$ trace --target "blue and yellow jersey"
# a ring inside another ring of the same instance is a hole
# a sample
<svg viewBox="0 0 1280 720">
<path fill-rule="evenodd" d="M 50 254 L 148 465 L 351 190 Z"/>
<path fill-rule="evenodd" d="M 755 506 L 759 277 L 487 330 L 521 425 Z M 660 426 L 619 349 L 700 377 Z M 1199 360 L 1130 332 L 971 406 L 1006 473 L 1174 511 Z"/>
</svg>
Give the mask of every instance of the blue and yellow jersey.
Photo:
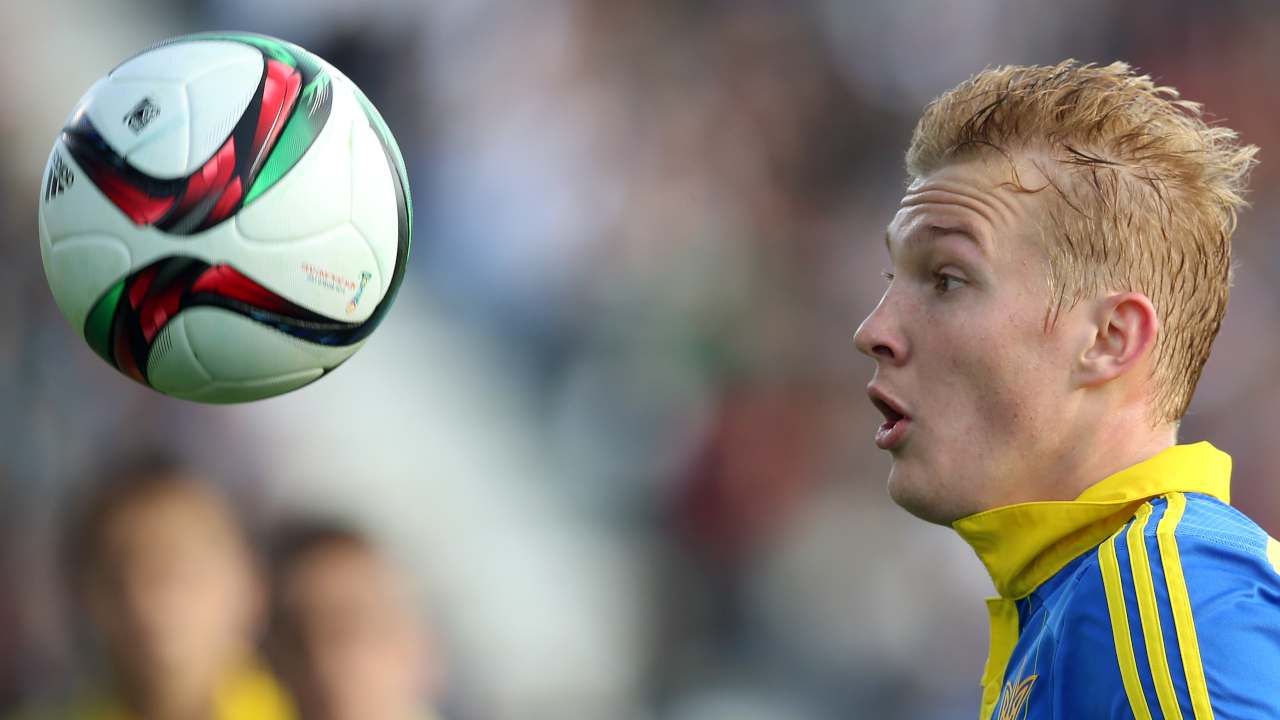
<svg viewBox="0 0 1280 720">
<path fill-rule="evenodd" d="M 987 601 L 991 622 L 991 652 L 983 675 L 981 720 L 1108 718 L 1224 720 L 1280 718 L 1280 544 L 1229 504 L 1230 457 L 1206 443 L 1172 447 L 1089 488 L 1076 501 L 1026 503 L 988 511 L 956 521 L 955 528 L 974 548 L 992 576 L 1000 596 Z"/>
</svg>

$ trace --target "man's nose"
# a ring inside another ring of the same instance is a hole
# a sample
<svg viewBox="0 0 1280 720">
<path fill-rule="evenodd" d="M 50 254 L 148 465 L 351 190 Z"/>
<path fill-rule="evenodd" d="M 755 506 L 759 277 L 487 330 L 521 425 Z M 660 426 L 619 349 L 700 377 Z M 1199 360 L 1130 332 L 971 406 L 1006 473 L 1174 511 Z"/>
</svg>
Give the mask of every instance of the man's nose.
<svg viewBox="0 0 1280 720">
<path fill-rule="evenodd" d="M 887 362 L 891 364 L 901 364 L 906 358 L 905 344 L 896 333 L 891 331 L 886 304 L 887 295 L 861 324 L 855 334 L 854 342 L 857 349 L 864 354 L 880 362 Z"/>
</svg>

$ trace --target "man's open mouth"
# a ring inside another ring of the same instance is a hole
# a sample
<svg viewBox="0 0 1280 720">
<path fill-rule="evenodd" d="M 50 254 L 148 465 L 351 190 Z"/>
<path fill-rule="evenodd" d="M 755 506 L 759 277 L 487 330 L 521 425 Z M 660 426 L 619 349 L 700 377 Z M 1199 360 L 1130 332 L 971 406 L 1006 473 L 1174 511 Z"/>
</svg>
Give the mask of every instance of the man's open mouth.
<svg viewBox="0 0 1280 720">
<path fill-rule="evenodd" d="M 875 443 L 880 449 L 890 450 L 902 443 L 911 424 L 911 417 L 905 413 L 897 402 L 876 388 L 868 388 L 868 394 L 872 403 L 885 416 L 885 421 L 877 430 L 875 436 Z"/>
</svg>

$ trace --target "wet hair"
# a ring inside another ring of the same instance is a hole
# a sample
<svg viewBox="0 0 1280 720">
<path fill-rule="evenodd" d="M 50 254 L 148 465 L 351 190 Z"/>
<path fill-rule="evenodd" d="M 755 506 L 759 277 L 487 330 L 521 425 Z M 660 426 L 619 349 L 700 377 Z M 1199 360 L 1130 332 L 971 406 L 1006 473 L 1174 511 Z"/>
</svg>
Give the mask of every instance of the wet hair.
<svg viewBox="0 0 1280 720">
<path fill-rule="evenodd" d="M 1199 104 L 1181 99 L 1173 87 L 1160 86 L 1122 62 L 1098 67 L 1069 60 L 1053 66 L 1007 66 L 986 69 L 929 103 L 917 125 L 905 160 L 908 173 L 917 180 L 950 164 L 985 155 L 1010 159 L 1019 154 L 1038 164 L 1049 182 L 1042 187 L 1025 187 L 1014 172 L 1012 187 L 1023 192 L 1047 192 L 1040 230 L 1048 263 L 1049 298 L 1045 326 L 1050 329 L 1061 311 L 1103 292 L 1134 291 L 1145 293 L 1155 306 L 1162 327 L 1153 353 L 1152 424 L 1179 421 L 1187 408 L 1225 313 L 1231 279 L 1231 237 L 1258 148 L 1240 143 L 1234 130 L 1204 120 Z"/>
</svg>

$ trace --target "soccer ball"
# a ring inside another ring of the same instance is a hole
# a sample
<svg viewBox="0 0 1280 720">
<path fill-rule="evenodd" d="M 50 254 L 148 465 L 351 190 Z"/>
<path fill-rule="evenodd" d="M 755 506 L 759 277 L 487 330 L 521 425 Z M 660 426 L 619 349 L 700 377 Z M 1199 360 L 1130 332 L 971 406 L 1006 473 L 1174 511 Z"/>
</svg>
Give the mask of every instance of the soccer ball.
<svg viewBox="0 0 1280 720">
<path fill-rule="evenodd" d="M 58 308 L 96 353 L 126 376 L 168 395 L 211 403 L 243 402 L 281 394 L 310 383 L 352 356 L 386 315 L 401 284 L 411 240 L 412 210 L 404 162 L 388 127 L 362 92 L 336 68 L 296 45 L 266 36 L 237 33 L 207 33 L 171 39 L 124 62 L 91 87 L 74 109 L 54 145 L 44 176 L 39 207 L 39 233 L 45 272 Z"/>
</svg>

